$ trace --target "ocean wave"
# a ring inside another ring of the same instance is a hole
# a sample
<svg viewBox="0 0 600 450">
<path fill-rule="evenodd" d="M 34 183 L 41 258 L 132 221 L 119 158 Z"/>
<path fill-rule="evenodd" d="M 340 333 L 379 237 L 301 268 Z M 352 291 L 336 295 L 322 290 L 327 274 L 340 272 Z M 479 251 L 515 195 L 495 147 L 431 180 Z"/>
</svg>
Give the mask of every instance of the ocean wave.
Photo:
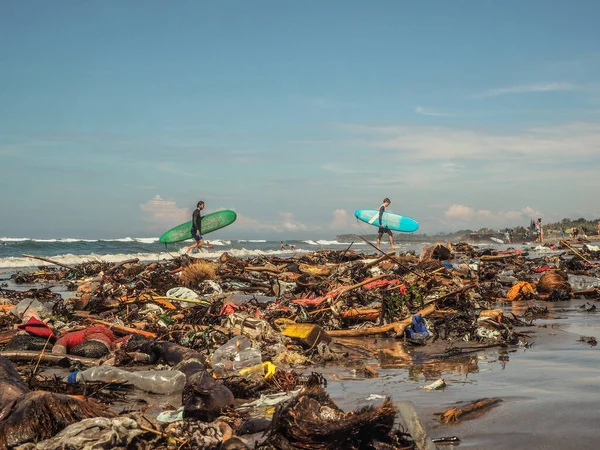
<svg viewBox="0 0 600 450">
<path fill-rule="evenodd" d="M 250 239 L 248 240 L 237 240 L 238 243 L 265 243 L 268 241 L 261 239 L 254 240 Z"/>
<path fill-rule="evenodd" d="M 93 261 L 117 263 L 128 259 L 139 258 L 139 260 L 144 262 L 162 260 L 169 260 L 174 258 L 168 253 L 162 252 L 160 253 L 147 253 L 125 254 L 112 254 L 102 255 L 92 254 L 84 255 L 64 254 L 51 257 L 52 261 L 67 265 L 75 265 L 87 262 Z M 0 258 L 0 268 L 36 268 L 42 266 L 47 266 L 52 265 L 34 258 L 20 257 L 7 257 L 5 258 Z"/>
<path fill-rule="evenodd" d="M 223 246 L 230 245 L 231 243 L 231 241 L 225 240 L 207 240 L 207 241 L 210 245 L 217 246 Z"/>
<path fill-rule="evenodd" d="M 179 252 L 175 251 L 171 252 L 126 253 L 107 254 L 101 255 L 92 253 L 86 255 L 64 254 L 51 257 L 52 261 L 67 265 L 75 265 L 93 261 L 115 263 L 130 259 L 138 258 L 142 262 L 148 262 L 170 260 L 179 255 L 183 251 L 183 247 Z M 5 257 L 0 259 L 0 269 L 13 269 L 26 268 L 34 269 L 41 266 L 51 266 L 51 264 L 45 262 L 34 258 L 20 257 Z M 228 253 L 237 257 L 247 257 L 289 255 L 308 253 L 308 250 L 287 250 L 283 251 L 277 250 L 250 250 L 242 248 L 228 250 Z M 223 253 L 223 251 L 203 249 L 198 252 L 189 255 L 196 258 L 215 259 L 219 258 Z"/>
<path fill-rule="evenodd" d="M 49 243 L 59 243 L 100 242 L 134 242 L 150 244 L 160 241 L 158 237 L 133 237 L 102 239 L 67 238 L 50 238 L 46 239 L 30 238 L 17 238 L 1 237 L 0 242 L 26 242 Z"/>
<path fill-rule="evenodd" d="M 347 246 L 351 244 L 349 243 L 341 243 L 335 240 L 319 240 L 318 239 L 317 244 L 322 245 L 345 245 Z"/>
<path fill-rule="evenodd" d="M 313 245 L 317 246 L 320 245 L 316 242 L 311 240 L 307 240 L 303 241 L 303 242 L 309 245 Z"/>
<path fill-rule="evenodd" d="M 150 244 L 160 241 L 158 237 L 151 237 L 149 238 L 134 238 L 133 237 L 134 241 L 141 243 Z"/>
</svg>

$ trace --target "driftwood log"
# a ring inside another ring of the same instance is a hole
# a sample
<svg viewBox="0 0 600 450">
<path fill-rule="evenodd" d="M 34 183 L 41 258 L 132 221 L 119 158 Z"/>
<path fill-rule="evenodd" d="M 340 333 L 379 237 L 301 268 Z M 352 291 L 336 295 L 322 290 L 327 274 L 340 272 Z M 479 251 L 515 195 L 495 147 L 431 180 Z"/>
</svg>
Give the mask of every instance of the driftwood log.
<svg viewBox="0 0 600 450">
<path fill-rule="evenodd" d="M 327 333 L 332 337 L 355 337 L 382 334 L 390 332 L 394 332 L 398 335 L 401 335 L 404 331 L 412 322 L 412 316 L 400 321 L 380 326 L 360 329 L 338 330 L 328 330 Z M 433 313 L 436 309 L 436 305 L 432 304 L 419 311 L 422 316 L 425 317 Z"/>
</svg>

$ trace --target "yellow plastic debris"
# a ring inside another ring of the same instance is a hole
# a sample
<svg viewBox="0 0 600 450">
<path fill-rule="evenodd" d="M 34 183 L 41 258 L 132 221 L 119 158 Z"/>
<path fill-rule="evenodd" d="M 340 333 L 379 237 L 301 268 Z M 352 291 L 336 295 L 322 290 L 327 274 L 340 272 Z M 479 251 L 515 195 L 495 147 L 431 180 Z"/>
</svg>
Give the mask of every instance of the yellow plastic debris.
<svg viewBox="0 0 600 450">
<path fill-rule="evenodd" d="M 258 364 L 248 367 L 239 370 L 239 374 L 244 377 L 256 379 L 264 377 L 265 371 L 264 367 L 264 363 L 260 363 L 262 364 Z"/>
<path fill-rule="evenodd" d="M 314 324 L 309 324 L 305 323 L 301 324 L 294 323 L 296 324 L 289 324 L 281 333 L 286 336 L 298 341 L 301 344 L 306 347 L 311 348 L 323 341 L 329 343 L 331 340 L 330 336 L 318 325 Z"/>
<path fill-rule="evenodd" d="M 276 367 L 272 362 L 268 361 L 263 363 L 263 367 L 265 375 L 264 376 L 265 379 L 269 379 L 273 377 L 276 371 Z"/>
</svg>

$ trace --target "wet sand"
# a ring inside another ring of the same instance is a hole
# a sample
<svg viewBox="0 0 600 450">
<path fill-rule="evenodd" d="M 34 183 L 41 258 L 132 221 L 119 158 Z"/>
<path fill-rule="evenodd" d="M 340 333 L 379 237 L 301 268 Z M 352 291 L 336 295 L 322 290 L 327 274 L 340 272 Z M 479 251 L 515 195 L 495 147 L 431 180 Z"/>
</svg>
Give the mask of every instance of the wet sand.
<svg viewBox="0 0 600 450">
<path fill-rule="evenodd" d="M 495 348 L 438 362 L 424 360 L 411 367 L 396 369 L 390 367 L 390 352 L 383 351 L 374 363 L 380 363 L 378 379 L 331 381 L 327 389 L 345 410 L 383 401 L 366 399 L 370 394 L 389 395 L 394 401 L 409 400 L 413 402 L 424 426 L 431 437 L 457 436 L 461 439 L 460 448 L 485 449 L 525 448 L 530 449 L 587 449 L 600 448 L 598 426 L 600 411 L 598 407 L 600 375 L 599 369 L 600 347 L 577 341 L 581 337 L 578 333 L 600 339 L 600 315 L 581 311 L 578 307 L 587 301 L 575 300 L 570 302 L 550 303 L 535 302 L 540 306 L 547 306 L 555 318 L 550 320 L 537 320 L 536 324 L 549 326 L 528 328 L 536 333 L 527 340 L 532 347 Z M 466 418 L 456 425 L 442 426 L 435 415 L 463 403 L 491 397 L 501 397 L 503 401 L 478 417 Z M 439 378 L 444 378 L 448 386 L 444 390 L 426 391 L 421 388 Z M 398 345 L 380 339 L 377 345 L 385 347 Z M 404 365 L 404 358 L 399 356 L 398 363 Z M 346 370 L 345 375 L 351 377 L 352 371 Z"/>
</svg>

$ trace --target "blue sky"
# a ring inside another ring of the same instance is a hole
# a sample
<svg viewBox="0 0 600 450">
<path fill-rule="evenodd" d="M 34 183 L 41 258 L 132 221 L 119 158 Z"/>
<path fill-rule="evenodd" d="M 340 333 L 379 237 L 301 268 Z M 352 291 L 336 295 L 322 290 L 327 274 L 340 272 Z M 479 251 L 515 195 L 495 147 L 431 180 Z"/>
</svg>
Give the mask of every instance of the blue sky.
<svg viewBox="0 0 600 450">
<path fill-rule="evenodd" d="M 187 219 L 199 199 L 206 201 L 206 212 L 227 208 L 238 212 L 238 222 L 220 232 L 220 237 L 290 239 L 296 237 L 332 237 L 342 233 L 373 230 L 355 225 L 354 209 L 376 209 L 386 195 L 392 199 L 391 211 L 415 218 L 426 233 L 484 226 L 503 227 L 529 223 L 530 216 L 552 221 L 568 217 L 599 218 L 600 118 L 600 5 L 597 1 L 329 1 L 325 2 L 239 1 L 217 2 L 189 1 L 38 1 L 0 2 L 0 236 L 61 237 L 155 236 Z"/>
</svg>

